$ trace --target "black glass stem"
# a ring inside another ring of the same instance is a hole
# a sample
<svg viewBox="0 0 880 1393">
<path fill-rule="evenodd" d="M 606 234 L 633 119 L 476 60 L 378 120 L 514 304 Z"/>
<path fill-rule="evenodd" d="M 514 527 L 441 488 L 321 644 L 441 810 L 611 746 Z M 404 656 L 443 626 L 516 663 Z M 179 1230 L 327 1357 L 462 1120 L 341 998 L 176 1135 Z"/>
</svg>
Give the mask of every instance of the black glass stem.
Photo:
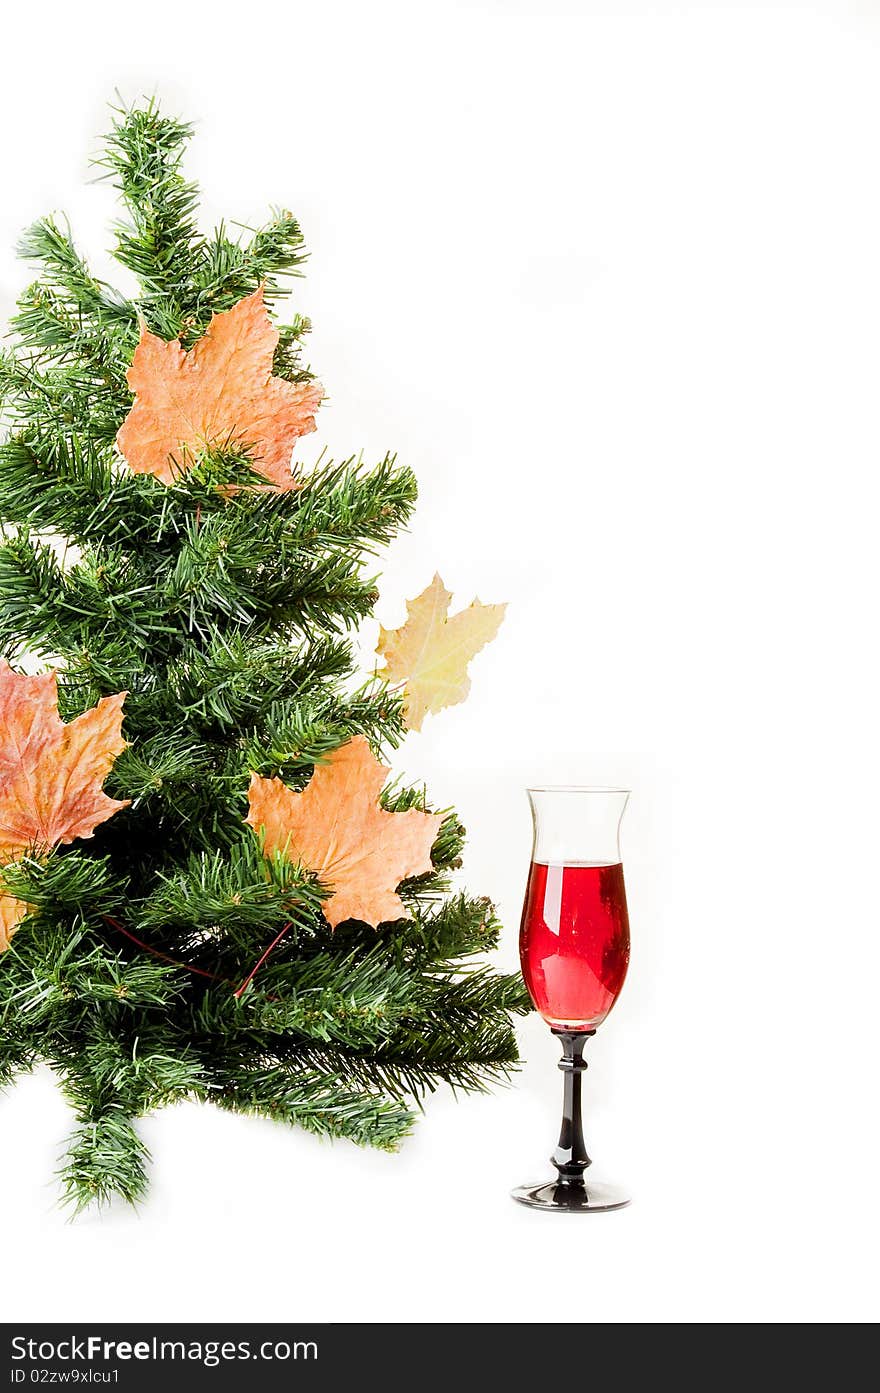
<svg viewBox="0 0 880 1393">
<path fill-rule="evenodd" d="M 583 1187 L 583 1173 L 592 1164 L 584 1142 L 582 1122 L 582 1076 L 588 1066 L 582 1055 L 586 1042 L 595 1034 L 595 1030 L 582 1031 L 552 1030 L 560 1041 L 564 1055 L 557 1065 L 564 1075 L 563 1115 L 558 1143 L 550 1159 L 558 1171 L 560 1184 Z"/>
<path fill-rule="evenodd" d="M 558 1143 L 550 1159 L 559 1175 L 556 1181 L 519 1187 L 512 1192 L 513 1198 L 529 1207 L 558 1212 L 595 1212 L 624 1208 L 629 1202 L 629 1196 L 624 1192 L 605 1184 L 584 1181 L 584 1172 L 592 1164 L 584 1142 L 582 1119 L 582 1076 L 588 1066 L 582 1055 L 586 1042 L 595 1034 L 595 1030 L 575 1031 L 553 1029 L 552 1033 L 560 1040 L 563 1053 L 558 1065 L 564 1076 L 563 1115 Z"/>
</svg>

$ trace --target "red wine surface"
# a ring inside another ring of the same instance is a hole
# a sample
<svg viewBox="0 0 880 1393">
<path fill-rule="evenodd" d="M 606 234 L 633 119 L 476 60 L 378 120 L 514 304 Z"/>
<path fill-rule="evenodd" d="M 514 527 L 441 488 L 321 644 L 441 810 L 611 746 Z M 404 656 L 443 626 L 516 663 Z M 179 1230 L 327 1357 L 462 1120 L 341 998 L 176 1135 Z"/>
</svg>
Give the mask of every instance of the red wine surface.
<svg viewBox="0 0 880 1393">
<path fill-rule="evenodd" d="M 622 864 L 551 865 L 532 863 L 522 916 L 520 951 L 523 976 L 534 1005 L 548 1023 L 558 1029 L 593 1029 L 605 1019 L 622 987 L 629 961 L 630 935 Z"/>
</svg>

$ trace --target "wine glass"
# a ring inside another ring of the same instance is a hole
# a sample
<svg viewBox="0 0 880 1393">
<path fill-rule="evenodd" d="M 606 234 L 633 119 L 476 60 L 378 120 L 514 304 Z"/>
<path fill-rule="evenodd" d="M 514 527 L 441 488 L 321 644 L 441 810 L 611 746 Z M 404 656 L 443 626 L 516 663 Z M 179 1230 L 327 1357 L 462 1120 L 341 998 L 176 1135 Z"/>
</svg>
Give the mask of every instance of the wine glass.
<svg viewBox="0 0 880 1393">
<path fill-rule="evenodd" d="M 581 1076 L 588 1066 L 582 1057 L 585 1044 L 610 1012 L 625 980 L 630 954 L 629 925 L 618 830 L 630 795 L 626 789 L 559 786 L 528 788 L 534 828 L 532 857 L 521 923 L 520 952 L 523 977 L 533 1003 L 560 1041 L 563 1054 L 558 1066 L 564 1073 L 564 1110 L 559 1140 L 551 1159 L 559 1175 L 555 1181 L 519 1187 L 511 1193 L 520 1203 L 550 1211 L 589 1212 L 623 1208 L 630 1198 L 612 1186 L 585 1181 L 584 1174 L 591 1161 L 584 1145 L 581 1110 Z"/>
</svg>

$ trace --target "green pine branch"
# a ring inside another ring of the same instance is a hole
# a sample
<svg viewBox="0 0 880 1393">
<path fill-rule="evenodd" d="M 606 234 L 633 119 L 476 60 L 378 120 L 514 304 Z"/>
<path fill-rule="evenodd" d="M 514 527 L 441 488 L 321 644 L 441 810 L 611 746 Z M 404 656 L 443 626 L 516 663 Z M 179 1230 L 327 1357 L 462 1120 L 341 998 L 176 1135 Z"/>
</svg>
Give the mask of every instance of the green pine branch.
<svg viewBox="0 0 880 1393">
<path fill-rule="evenodd" d="M 416 500 L 415 477 L 390 454 L 371 467 L 357 457 L 321 461 L 289 492 L 267 492 L 244 442 L 196 451 L 172 486 L 128 470 L 114 443 L 133 401 L 126 377 L 143 320 L 153 332 L 191 347 L 217 315 L 262 285 L 268 306 L 285 311 L 273 371 L 294 382 L 311 378 L 303 353 L 309 320 L 286 304 L 307 255 L 294 215 L 276 209 L 261 229 L 200 226 L 197 189 L 184 170 L 191 129 L 149 101 L 117 113 L 100 165 L 123 199 L 113 252 L 138 283 L 131 298 L 94 276 L 62 218 L 42 218 L 25 233 L 20 249 L 38 277 L 21 295 L 0 374 L 0 655 L 17 665 L 41 662 L 58 670 L 59 715 L 70 722 L 106 695 L 125 691 L 123 750 L 104 784 L 108 794 L 128 804 L 87 838 L 0 868 L 0 891 L 28 907 L 0 961 L 0 1087 L 40 1060 L 56 1071 L 77 1120 L 60 1174 L 65 1197 L 76 1209 L 119 1196 L 135 1204 L 146 1194 L 149 1161 L 136 1120 L 163 1103 L 194 1097 L 237 1112 L 255 1112 L 317 1133 L 392 1150 L 405 1138 L 426 1095 L 444 1083 L 466 1093 L 505 1081 L 518 1060 L 511 1019 L 526 1007 L 522 983 L 490 966 L 501 929 L 489 899 L 450 889 L 463 856 L 464 830 L 453 810 L 444 810 L 429 872 L 399 886 L 406 917 L 376 928 L 350 921 L 331 931 L 321 909 L 333 887 L 280 855 L 267 859 L 244 817 L 253 773 L 303 789 L 320 761 L 354 736 L 365 735 L 380 756 L 397 746 L 406 731 L 401 693 L 357 674 L 353 638 L 378 598 L 372 560 L 406 525 Z M 381 796 L 387 811 L 431 810 L 427 790 L 400 779 Z"/>
</svg>

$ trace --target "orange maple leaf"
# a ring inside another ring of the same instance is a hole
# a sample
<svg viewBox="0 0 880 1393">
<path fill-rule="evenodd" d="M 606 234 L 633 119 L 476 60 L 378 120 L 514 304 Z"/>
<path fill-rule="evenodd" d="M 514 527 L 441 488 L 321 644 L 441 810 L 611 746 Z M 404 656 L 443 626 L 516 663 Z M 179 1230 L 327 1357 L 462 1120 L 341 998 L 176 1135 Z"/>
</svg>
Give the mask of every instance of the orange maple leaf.
<svg viewBox="0 0 880 1393">
<path fill-rule="evenodd" d="M 443 818 L 414 809 L 395 813 L 378 807 L 378 799 L 389 770 L 375 758 L 365 737 L 358 735 L 332 753 L 317 767 L 303 792 L 293 792 L 279 779 L 253 775 L 249 790 L 250 809 L 246 822 L 264 834 L 264 851 L 268 857 L 278 851 L 317 874 L 334 891 L 324 903 L 323 911 L 331 927 L 352 918 L 373 926 L 409 916 L 396 890 L 402 880 L 432 870 L 430 852 Z"/>
<path fill-rule="evenodd" d="M 4 891 L 0 881 L 0 954 L 9 947 L 12 936 L 30 908 L 26 903 L 10 895 Z"/>
<path fill-rule="evenodd" d="M 320 384 L 309 382 L 297 384 L 272 376 L 272 362 L 279 335 L 268 316 L 261 287 L 230 310 L 213 316 L 206 334 L 187 352 L 177 340 L 167 342 L 143 327 L 126 379 L 137 396 L 117 435 L 117 445 L 128 466 L 136 473 L 150 473 L 169 485 L 191 468 L 199 452 L 208 446 L 248 448 L 253 467 L 279 492 L 298 487 L 290 468 L 295 439 L 316 429 L 314 416 L 324 392 Z"/>
<path fill-rule="evenodd" d="M 0 662 L 0 868 L 28 853 L 38 856 L 59 845 L 93 835 L 95 828 L 130 802 L 105 796 L 101 786 L 117 756 L 127 745 L 121 733 L 123 693 L 104 698 L 92 709 L 65 725 L 58 716 L 56 673 L 29 675 L 15 673 L 5 662 Z M 12 935 L 28 906 L 6 893 L 0 880 L 0 952 L 7 946 Z"/>
</svg>

